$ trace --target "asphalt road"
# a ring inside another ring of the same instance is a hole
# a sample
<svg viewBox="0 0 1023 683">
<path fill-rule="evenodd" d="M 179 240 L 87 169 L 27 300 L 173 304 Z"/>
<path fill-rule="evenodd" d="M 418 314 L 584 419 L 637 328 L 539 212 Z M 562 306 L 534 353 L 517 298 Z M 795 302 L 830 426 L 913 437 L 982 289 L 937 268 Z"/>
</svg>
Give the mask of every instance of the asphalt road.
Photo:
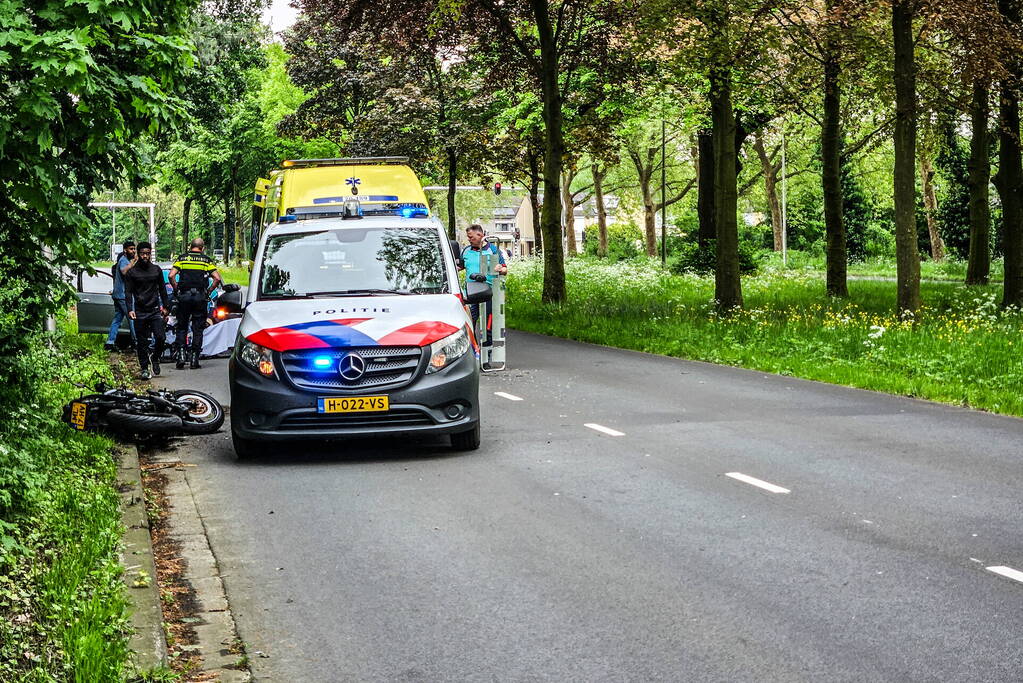
<svg viewBox="0 0 1023 683">
<path fill-rule="evenodd" d="M 483 378 L 484 445 L 474 454 L 451 454 L 443 442 L 364 442 L 343 447 L 305 446 L 244 463 L 235 462 L 228 432 L 190 440 L 181 450 L 207 531 L 258 681 L 739 681 L 822 680 L 1023 681 L 1023 579 L 997 574 L 993 566 L 1022 571 L 1023 421 L 921 402 L 758 373 L 513 333 L 509 337 L 510 370 Z M 164 385 L 206 388 L 227 401 L 226 361 L 207 361 L 202 370 L 165 371 Z"/>
</svg>

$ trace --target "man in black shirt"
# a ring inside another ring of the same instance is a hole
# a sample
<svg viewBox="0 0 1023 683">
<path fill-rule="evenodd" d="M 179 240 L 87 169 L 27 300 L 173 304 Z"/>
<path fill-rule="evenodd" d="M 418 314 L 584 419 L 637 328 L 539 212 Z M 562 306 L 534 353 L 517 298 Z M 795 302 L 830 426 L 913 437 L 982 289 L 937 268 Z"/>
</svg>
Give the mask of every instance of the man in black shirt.
<svg viewBox="0 0 1023 683">
<path fill-rule="evenodd" d="M 204 242 L 200 237 L 191 241 L 189 251 L 182 255 L 174 262 L 169 275 L 171 284 L 176 291 L 178 304 L 175 344 L 176 348 L 176 366 L 179 370 L 184 367 L 186 354 L 185 349 L 186 336 L 190 327 L 191 336 L 190 368 L 200 368 L 199 358 L 203 343 L 203 337 L 207 316 L 207 306 L 210 294 L 220 284 L 221 278 L 212 259 L 204 253 Z"/>
<path fill-rule="evenodd" d="M 135 321 L 137 344 L 137 354 L 141 372 L 140 378 L 146 380 L 160 373 L 159 361 L 164 349 L 166 335 L 165 322 L 169 301 L 161 267 L 152 262 L 152 245 L 147 242 L 140 242 L 137 248 L 137 264 L 124 275 L 126 302 L 130 318 Z M 151 350 L 151 337 L 155 337 L 155 344 Z M 150 356 L 152 352 L 152 375 L 150 371 Z"/>
</svg>

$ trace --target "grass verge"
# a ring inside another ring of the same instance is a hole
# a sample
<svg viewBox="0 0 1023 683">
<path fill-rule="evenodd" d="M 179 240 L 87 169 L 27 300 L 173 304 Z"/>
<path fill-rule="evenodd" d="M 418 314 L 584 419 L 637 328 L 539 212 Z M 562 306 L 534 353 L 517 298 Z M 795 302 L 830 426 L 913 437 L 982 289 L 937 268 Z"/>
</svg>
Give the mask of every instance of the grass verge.
<svg viewBox="0 0 1023 683">
<path fill-rule="evenodd" d="M 117 553 L 121 536 L 119 498 L 116 488 L 116 465 L 111 455 L 112 443 L 107 437 L 73 431 L 59 421 L 63 404 L 82 392 L 75 383 L 90 385 L 100 378 L 112 379 L 99 336 L 76 335 L 67 330 L 54 338 L 52 346 L 40 338 L 23 357 L 4 360 L 22 366 L 22 375 L 30 378 L 31 391 L 18 397 L 17 406 L 0 424 L 0 681 L 123 681 L 129 655 L 127 610 Z"/>
<path fill-rule="evenodd" d="M 780 253 L 767 253 L 761 265 L 770 270 L 797 270 L 822 273 L 826 272 L 826 258 L 821 254 L 814 254 L 803 251 L 789 250 L 787 266 L 783 267 Z M 931 280 L 955 282 L 963 282 L 966 276 L 967 262 L 950 258 L 940 262 L 930 261 L 921 261 L 921 277 L 925 280 Z M 854 278 L 897 278 L 897 271 L 894 258 L 875 258 L 862 261 L 855 261 L 848 264 L 848 275 Z M 992 259 L 989 278 L 992 283 L 1001 282 L 1003 275 L 1003 259 Z"/>
<path fill-rule="evenodd" d="M 895 283 L 877 281 L 851 281 L 849 300 L 829 300 L 824 294 L 823 275 L 808 271 L 767 271 L 743 281 L 746 308 L 724 317 L 715 312 L 713 277 L 673 276 L 648 262 L 608 264 L 589 258 L 570 259 L 566 267 L 569 305 L 541 304 L 542 266 L 528 259 L 515 262 L 508 280 L 508 326 L 517 329 L 612 346 L 748 368 L 971 407 L 1023 417 L 1023 356 L 1020 352 L 1021 311 L 1000 311 L 1000 287 L 967 287 L 951 283 L 925 283 L 922 287 L 925 306 L 915 322 L 902 322 L 895 317 Z"/>
<path fill-rule="evenodd" d="M 249 284 L 250 272 L 247 266 L 230 266 L 222 264 L 217 267 L 225 284 L 232 284 L 230 283 L 246 286 Z"/>
</svg>

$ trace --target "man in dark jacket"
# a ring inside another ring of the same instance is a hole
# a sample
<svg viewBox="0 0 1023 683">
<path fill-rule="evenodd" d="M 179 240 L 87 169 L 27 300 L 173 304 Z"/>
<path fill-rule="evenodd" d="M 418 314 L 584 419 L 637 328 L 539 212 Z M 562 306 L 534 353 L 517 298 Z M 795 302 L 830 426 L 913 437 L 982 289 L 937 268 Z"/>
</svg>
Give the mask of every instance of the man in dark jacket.
<svg viewBox="0 0 1023 683">
<path fill-rule="evenodd" d="M 191 242 L 189 251 L 177 258 L 170 272 L 170 281 L 176 292 L 178 304 L 175 342 L 176 350 L 176 367 L 180 369 L 184 367 L 186 354 L 185 347 L 186 335 L 191 328 L 190 368 L 200 368 L 199 358 L 203 342 L 203 335 L 207 318 L 207 307 L 210 293 L 220 285 L 221 278 L 212 259 L 204 253 L 204 240 L 197 238 Z"/>
<path fill-rule="evenodd" d="M 137 342 L 137 354 L 141 372 L 140 378 L 146 380 L 160 373 L 159 361 L 164 349 L 166 336 L 165 323 L 169 301 L 161 267 L 152 262 L 152 245 L 147 242 L 140 242 L 137 248 L 137 264 L 124 275 L 126 302 L 129 316 L 135 323 Z M 156 340 L 151 349 L 151 340 L 154 336 Z M 152 375 L 150 371 L 150 359 L 152 363 Z"/>
</svg>

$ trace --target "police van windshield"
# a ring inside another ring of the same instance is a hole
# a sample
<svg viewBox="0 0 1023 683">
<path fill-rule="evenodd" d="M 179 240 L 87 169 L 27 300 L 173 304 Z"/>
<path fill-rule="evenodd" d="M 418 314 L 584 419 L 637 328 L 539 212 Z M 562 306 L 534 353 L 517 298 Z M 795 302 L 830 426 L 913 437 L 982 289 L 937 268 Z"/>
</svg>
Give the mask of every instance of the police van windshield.
<svg viewBox="0 0 1023 683">
<path fill-rule="evenodd" d="M 449 292 L 438 232 L 431 228 L 391 227 L 387 228 L 350 228 L 274 236 L 268 239 L 264 252 L 261 271 L 259 295 L 260 299 L 407 294 L 436 294 Z"/>
</svg>

